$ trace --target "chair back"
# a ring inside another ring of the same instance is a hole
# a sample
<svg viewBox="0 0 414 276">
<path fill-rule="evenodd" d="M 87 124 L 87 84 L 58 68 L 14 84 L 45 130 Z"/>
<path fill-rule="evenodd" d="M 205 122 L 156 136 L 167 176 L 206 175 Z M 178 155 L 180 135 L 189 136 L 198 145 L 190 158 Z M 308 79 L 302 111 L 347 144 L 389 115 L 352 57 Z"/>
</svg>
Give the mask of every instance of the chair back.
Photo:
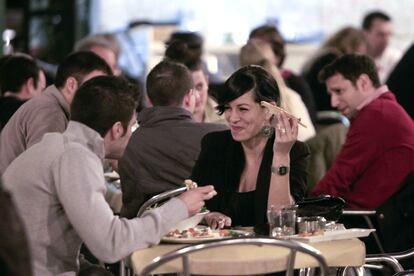
<svg viewBox="0 0 414 276">
<path fill-rule="evenodd" d="M 143 204 L 138 211 L 137 216 L 137 217 L 141 217 L 144 212 L 149 208 L 155 205 L 156 204 L 163 202 L 168 199 L 176 196 L 188 190 L 187 189 L 187 188 L 188 187 L 184 186 L 179 188 L 167 191 L 152 197 Z"/>
<path fill-rule="evenodd" d="M 189 257 L 192 253 L 213 248 L 236 245 L 252 245 L 263 246 L 265 245 L 285 248 L 290 250 L 286 266 L 286 275 L 293 275 L 295 264 L 295 260 L 297 252 L 305 254 L 313 258 L 317 263 L 320 269 L 320 276 L 328 275 L 328 267 L 325 259 L 319 251 L 309 245 L 295 241 L 287 240 L 279 240 L 274 238 L 264 237 L 258 238 L 255 237 L 251 238 L 244 238 L 230 239 L 198 244 L 190 245 L 165 254 L 154 259 L 148 265 L 144 267 L 139 275 L 146 276 L 152 273 L 161 266 L 173 260 L 180 258 L 182 259 L 182 275 L 191 275 L 191 269 Z"/>
<path fill-rule="evenodd" d="M 380 235 L 385 252 L 396 252 L 406 250 L 414 247 L 414 172 L 411 172 L 402 184 L 400 190 L 396 193 L 377 209 L 376 221 L 378 234 Z"/>
<path fill-rule="evenodd" d="M 406 268 L 410 268 L 414 267 L 414 178 L 414 171 L 409 174 L 401 185 L 400 189 L 376 210 L 366 211 L 361 210 L 352 212 L 344 211 L 347 217 L 342 217 L 342 222 L 348 228 L 356 227 L 363 228 L 375 228 L 376 232 L 366 238 L 362 238 L 366 246 L 368 257 L 393 257 Z"/>
</svg>

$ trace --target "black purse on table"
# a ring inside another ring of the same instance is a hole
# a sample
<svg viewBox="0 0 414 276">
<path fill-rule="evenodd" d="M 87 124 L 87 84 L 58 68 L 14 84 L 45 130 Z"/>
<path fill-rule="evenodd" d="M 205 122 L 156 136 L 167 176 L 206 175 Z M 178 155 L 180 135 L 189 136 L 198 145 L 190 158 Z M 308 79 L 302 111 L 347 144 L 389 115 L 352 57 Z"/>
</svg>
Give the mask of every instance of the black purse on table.
<svg viewBox="0 0 414 276">
<path fill-rule="evenodd" d="M 322 216 L 328 221 L 338 221 L 343 211 L 345 204 L 345 200 L 339 197 L 335 197 L 327 195 L 323 195 L 325 196 L 320 196 L 316 197 L 306 198 L 301 201 L 295 203 L 298 205 L 297 216 L 302 217 Z"/>
</svg>

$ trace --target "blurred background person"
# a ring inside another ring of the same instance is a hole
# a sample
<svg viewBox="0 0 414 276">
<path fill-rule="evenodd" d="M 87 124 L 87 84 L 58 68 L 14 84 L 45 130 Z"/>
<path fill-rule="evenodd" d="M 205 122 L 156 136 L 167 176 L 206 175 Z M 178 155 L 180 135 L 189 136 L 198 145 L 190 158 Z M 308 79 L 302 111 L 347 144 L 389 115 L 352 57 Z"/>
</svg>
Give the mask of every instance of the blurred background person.
<svg viewBox="0 0 414 276">
<path fill-rule="evenodd" d="M 296 74 L 291 70 L 287 69 L 283 67 L 284 62 L 287 56 L 286 49 L 286 45 L 285 41 L 283 37 L 277 28 L 273 25 L 262 25 L 252 30 L 249 35 L 249 39 L 259 39 L 264 41 L 270 44 L 272 50 L 275 57 L 275 64 L 279 69 L 284 80 L 287 86 L 298 93 L 301 97 L 307 109 L 313 123 L 316 124 L 316 108 L 315 103 L 312 92 L 308 84 L 305 79 L 301 76 Z"/>
<path fill-rule="evenodd" d="M 75 44 L 74 51 L 91 51 L 96 54 L 104 60 L 108 64 L 112 71 L 115 76 L 123 75 L 130 81 L 134 82 L 142 92 L 139 93 L 139 97 L 137 109 L 137 112 L 140 112 L 144 107 L 148 106 L 147 98 L 143 90 L 142 84 L 139 80 L 131 78 L 123 73 L 119 66 L 119 57 L 121 48 L 117 39 L 115 36 L 109 33 L 104 34 L 96 34 L 87 36 L 80 40 Z"/>
<path fill-rule="evenodd" d="M 398 102 L 402 105 L 409 115 L 414 119 L 414 79 L 412 73 L 414 66 L 414 45 L 413 43 L 405 53 L 391 73 L 387 81 L 387 84 L 396 97 Z"/>
<path fill-rule="evenodd" d="M 365 15 L 362 22 L 362 28 L 368 44 L 367 50 L 367 54 L 373 58 L 376 64 L 381 83 L 385 83 L 389 75 L 402 56 L 402 54 L 399 50 L 390 47 L 390 41 L 393 34 L 393 26 L 391 17 L 382 11 L 374 11 Z"/>
<path fill-rule="evenodd" d="M 327 92 L 325 83 L 319 82 L 318 75 L 322 68 L 333 61 L 337 58 L 345 54 L 355 53 L 364 54 L 367 52 L 367 43 L 364 35 L 362 31 L 353 27 L 344 27 L 327 39 L 311 59 L 306 62 L 302 70 L 302 74 L 310 86 L 315 100 L 317 111 L 330 110 L 334 110 L 330 102 L 330 98 Z"/>
<path fill-rule="evenodd" d="M 225 123 L 225 119 L 217 114 L 217 109 L 216 111 L 217 104 L 213 98 L 208 93 L 208 76 L 204 71 L 201 58 L 199 51 L 192 48 L 190 43 L 182 37 L 171 41 L 174 38 L 171 38 L 165 53 L 165 57 L 173 61 L 181 63 L 185 65 L 190 70 L 194 84 L 195 89 L 198 91 L 198 98 L 193 113 L 193 120 L 197 122 L 216 123 Z M 197 34 L 188 33 L 188 38 Z"/>
<path fill-rule="evenodd" d="M 115 76 L 119 76 L 122 73 L 118 65 L 118 60 L 120 49 L 119 45 L 115 37 L 114 37 L 109 34 L 98 34 L 94 35 L 91 35 L 83 38 L 76 43 L 74 49 L 76 51 L 92 51 L 106 61 Z"/>
<path fill-rule="evenodd" d="M 275 64 L 276 57 L 274 55 L 269 43 L 265 42 L 266 41 L 252 39 L 241 49 L 239 58 L 241 66 L 252 65 L 259 65 L 264 67 L 278 83 L 280 102 L 280 106 L 290 113 L 298 118 L 307 126 L 306 128 L 300 127 L 298 135 L 298 141 L 306 141 L 315 135 L 315 129 L 310 117 L 309 113 L 299 94 L 287 87 L 281 75 L 279 70 Z"/>
<path fill-rule="evenodd" d="M 225 121 L 222 117 L 218 116 L 215 108 L 217 105 L 212 95 L 209 95 L 209 73 L 204 59 L 204 48 L 203 39 L 201 35 L 195 32 L 183 32 L 181 31 L 172 33 L 169 39 L 166 43 L 167 47 L 165 54 L 166 57 L 177 62 L 185 64 L 192 73 L 193 80 L 195 84 L 195 88 L 199 91 L 200 96 L 193 115 L 193 119 L 198 122 L 215 122 L 224 123 Z"/>
<path fill-rule="evenodd" d="M 2 57 L 2 61 L 0 61 L 0 85 L 2 97 L 0 99 L 0 131 L 5 126 L 16 110 L 28 100 L 40 94 L 46 86 L 46 82 L 44 73 L 37 65 L 33 59 L 24 55 L 13 55 Z"/>
</svg>

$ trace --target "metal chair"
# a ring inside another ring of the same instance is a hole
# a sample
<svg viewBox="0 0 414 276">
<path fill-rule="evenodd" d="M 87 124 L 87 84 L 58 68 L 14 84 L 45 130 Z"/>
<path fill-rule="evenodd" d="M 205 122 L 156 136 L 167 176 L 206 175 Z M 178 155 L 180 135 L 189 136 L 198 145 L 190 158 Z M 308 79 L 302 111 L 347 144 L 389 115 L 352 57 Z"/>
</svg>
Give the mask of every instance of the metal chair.
<svg viewBox="0 0 414 276">
<path fill-rule="evenodd" d="M 356 211 L 344 210 L 343 223 L 348 227 L 362 227 L 375 228 L 377 231 L 372 234 L 373 240 L 366 239 L 367 253 L 371 256 L 391 256 L 395 258 L 401 263 L 408 268 L 414 268 L 414 203 L 413 199 L 414 193 L 414 172 L 411 172 L 403 182 L 400 189 L 384 203 L 375 210 L 360 210 Z"/>
<path fill-rule="evenodd" d="M 407 270 L 399 272 L 393 275 L 394 276 L 403 276 L 414 275 L 414 270 L 410 269 L 412 270 Z"/>
<path fill-rule="evenodd" d="M 137 217 L 141 217 L 144 212 L 149 208 L 155 205 L 155 204 L 163 202 L 170 198 L 174 197 L 186 191 L 187 191 L 187 187 L 183 186 L 176 189 L 170 190 L 154 196 L 145 202 L 143 204 L 140 208 L 137 213 Z M 128 276 L 133 275 L 132 271 L 127 264 L 127 261 L 124 259 L 120 261 L 120 265 L 119 269 L 120 271 L 119 275 L 122 276 Z"/>
<path fill-rule="evenodd" d="M 328 125 L 337 123 L 341 123 L 346 126 L 348 127 L 350 124 L 349 119 L 345 116 L 340 113 L 340 112 L 332 110 L 326 110 L 322 111 L 318 111 L 317 114 L 317 124 L 320 125 Z"/>
<path fill-rule="evenodd" d="M 183 270 L 182 275 L 190 275 L 191 269 L 190 261 L 189 257 L 192 253 L 213 248 L 235 245 L 254 245 L 261 246 L 266 245 L 280 247 L 290 249 L 290 253 L 288 257 L 286 268 L 286 275 L 293 275 L 296 256 L 298 252 L 309 255 L 315 259 L 320 269 L 320 275 L 328 275 L 328 267 L 324 257 L 322 256 L 320 252 L 309 245 L 294 241 L 284 240 L 279 240 L 272 238 L 262 237 L 264 238 L 246 238 L 222 240 L 213 242 L 197 244 L 192 245 L 181 248 L 158 257 L 152 260 L 152 262 L 143 268 L 140 274 L 142 276 L 150 275 L 152 273 L 159 267 L 173 260 L 181 258 Z"/>
<path fill-rule="evenodd" d="M 137 217 L 141 217 L 144 212 L 149 208 L 155 205 L 155 204 L 163 202 L 168 199 L 176 196 L 186 191 L 187 191 L 187 187 L 183 186 L 176 189 L 170 190 L 154 196 L 145 202 L 143 204 L 140 208 L 137 214 Z"/>
</svg>

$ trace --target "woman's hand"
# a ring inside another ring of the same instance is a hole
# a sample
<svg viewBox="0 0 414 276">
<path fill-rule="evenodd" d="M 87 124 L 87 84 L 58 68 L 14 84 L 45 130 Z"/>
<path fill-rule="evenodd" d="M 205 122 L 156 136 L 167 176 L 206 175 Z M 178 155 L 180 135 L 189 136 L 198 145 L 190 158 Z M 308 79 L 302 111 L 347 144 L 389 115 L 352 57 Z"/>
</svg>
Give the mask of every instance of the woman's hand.
<svg viewBox="0 0 414 276">
<path fill-rule="evenodd" d="M 221 229 L 225 227 L 226 226 L 231 226 L 231 218 L 219 212 L 212 212 L 207 214 L 206 214 L 204 218 L 209 227 L 213 229 Z"/>
<path fill-rule="evenodd" d="M 284 112 L 280 112 L 275 115 L 275 120 L 274 118 L 273 123 L 275 130 L 275 134 L 276 138 L 274 144 L 274 150 L 275 154 L 287 155 L 290 151 L 298 136 L 298 119 L 289 118 Z"/>
</svg>

